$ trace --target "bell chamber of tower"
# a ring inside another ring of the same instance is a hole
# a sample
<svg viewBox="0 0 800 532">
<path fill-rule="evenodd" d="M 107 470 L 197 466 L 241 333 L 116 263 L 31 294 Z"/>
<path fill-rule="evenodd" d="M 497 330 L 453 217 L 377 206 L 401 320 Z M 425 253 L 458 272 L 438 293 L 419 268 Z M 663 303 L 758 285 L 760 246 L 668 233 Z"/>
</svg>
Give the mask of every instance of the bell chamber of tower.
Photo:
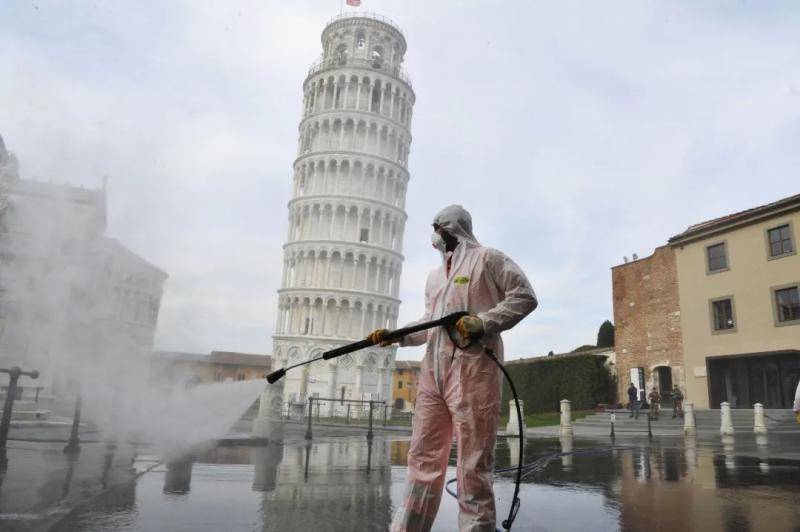
<svg viewBox="0 0 800 532">
<path fill-rule="evenodd" d="M 404 208 L 409 175 L 407 168 L 411 139 L 410 126 L 415 96 L 409 79 L 401 67 L 406 49 L 405 37 L 395 23 L 378 15 L 355 13 L 335 17 L 322 31 L 322 56 L 309 70 L 303 85 L 303 102 L 297 154 L 293 169 L 293 194 L 288 206 L 289 222 L 273 352 L 277 365 L 284 367 L 316 356 L 329 349 L 357 340 L 379 327 L 396 328 L 398 315 L 403 233 L 407 217 Z M 372 348 L 287 373 L 284 394 L 286 402 L 305 404 L 307 397 L 391 401 L 391 378 L 396 348 Z M 330 402 L 320 405 L 331 416 L 345 406 Z"/>
</svg>

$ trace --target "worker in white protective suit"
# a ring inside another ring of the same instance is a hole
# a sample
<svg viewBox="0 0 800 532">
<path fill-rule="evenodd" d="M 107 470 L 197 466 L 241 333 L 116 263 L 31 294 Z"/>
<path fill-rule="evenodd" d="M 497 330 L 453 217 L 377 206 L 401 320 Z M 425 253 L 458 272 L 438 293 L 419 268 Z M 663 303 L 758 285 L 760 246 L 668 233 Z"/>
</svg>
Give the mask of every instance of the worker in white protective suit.
<svg viewBox="0 0 800 532">
<path fill-rule="evenodd" d="M 420 377 L 413 422 L 413 432 L 408 458 L 408 475 L 406 495 L 393 520 L 391 531 L 430 531 L 441 500 L 453 434 L 457 444 L 457 487 L 459 507 L 459 530 L 495 532 L 496 513 L 493 489 L 495 437 L 499 422 L 502 373 L 483 349 L 490 348 L 501 362 L 503 350 L 500 332 L 511 328 L 537 307 L 535 292 L 523 272 L 513 261 L 499 251 L 481 246 L 473 234 L 470 214 L 460 205 L 452 205 L 442 210 L 434 219 L 433 245 L 442 255 L 442 265 L 428 275 L 425 292 L 425 313 L 420 322 L 430 321 L 458 311 L 469 311 L 455 326 L 461 337 L 480 341 L 462 350 L 458 348 L 446 330 L 440 327 L 412 334 L 400 340 L 402 347 L 428 343 Z M 379 328 L 368 337 L 379 344 L 387 331 Z"/>
</svg>

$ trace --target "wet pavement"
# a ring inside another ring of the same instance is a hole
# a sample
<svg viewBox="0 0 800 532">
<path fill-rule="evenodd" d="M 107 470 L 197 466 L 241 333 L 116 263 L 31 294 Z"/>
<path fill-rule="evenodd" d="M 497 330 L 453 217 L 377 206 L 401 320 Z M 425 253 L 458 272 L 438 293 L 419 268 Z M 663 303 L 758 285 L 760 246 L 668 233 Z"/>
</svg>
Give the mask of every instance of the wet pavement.
<svg viewBox="0 0 800 532">
<path fill-rule="evenodd" d="M 131 494 L 135 485 L 135 471 L 132 466 L 136 452 L 132 446 L 125 445 L 117 447 L 88 443 L 82 444 L 80 454 L 74 456 L 63 454 L 64 443 L 19 442 L 9 441 L 6 455 L 8 462 L 6 470 L 0 469 L 0 531 L 46 530 L 55 525 L 77 507 L 95 499 L 114 486 L 128 486 Z"/>
<path fill-rule="evenodd" d="M 217 447 L 166 465 L 140 454 L 130 466 L 131 450 L 118 450 L 110 469 L 104 465 L 103 452 L 91 452 L 81 456 L 68 479 L 69 464 L 63 456 L 50 455 L 54 471 L 26 486 L 9 471 L 0 494 L 0 512 L 33 511 L 13 502 L 24 489 L 28 498 L 42 498 L 40 509 L 64 498 L 64 490 L 98 490 L 104 475 L 106 490 L 46 522 L 52 530 L 75 531 L 198 531 L 241 530 L 354 531 L 386 530 L 403 493 L 408 440 L 377 437 L 370 446 L 363 436 L 316 438 L 310 445 L 299 439 L 262 447 Z M 729 442 L 720 439 L 642 438 L 616 442 L 622 449 L 554 458 L 541 472 L 528 478 L 521 491 L 522 504 L 514 530 L 797 530 L 800 526 L 800 462 L 795 458 L 800 439 L 783 437 L 757 441 L 751 434 Z M 570 448 L 576 451 L 609 446 L 609 439 L 528 439 L 525 462 Z M 445 492 L 434 531 L 457 530 L 457 503 Z M 499 518 L 505 518 L 513 486 L 510 476 L 495 481 Z M 498 467 L 508 466 L 515 451 L 503 439 L 498 447 Z M 456 475 L 451 466 L 448 477 Z"/>
</svg>

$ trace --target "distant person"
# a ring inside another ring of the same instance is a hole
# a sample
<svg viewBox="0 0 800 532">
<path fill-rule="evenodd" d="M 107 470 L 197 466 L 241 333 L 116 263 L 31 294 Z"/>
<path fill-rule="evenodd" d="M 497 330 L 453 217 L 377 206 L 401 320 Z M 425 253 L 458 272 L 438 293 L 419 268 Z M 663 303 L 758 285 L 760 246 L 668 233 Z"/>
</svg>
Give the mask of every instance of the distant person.
<svg viewBox="0 0 800 532">
<path fill-rule="evenodd" d="M 800 424 L 800 381 L 798 384 L 795 395 L 793 406 L 793 411 L 796 417 L 797 423 Z"/>
<path fill-rule="evenodd" d="M 684 397 L 679 387 L 675 385 L 671 393 L 673 402 L 673 413 L 672 417 L 673 419 L 679 416 L 683 419 L 683 413 L 682 404 Z"/>
<path fill-rule="evenodd" d="M 650 402 L 650 408 L 651 418 L 658 421 L 660 410 L 660 401 L 661 397 L 657 389 L 654 387 L 648 397 Z"/>
<path fill-rule="evenodd" d="M 638 419 L 639 415 L 638 402 L 638 391 L 634 384 L 630 383 L 627 393 L 629 398 L 629 407 L 630 413 L 629 417 Z"/>
</svg>

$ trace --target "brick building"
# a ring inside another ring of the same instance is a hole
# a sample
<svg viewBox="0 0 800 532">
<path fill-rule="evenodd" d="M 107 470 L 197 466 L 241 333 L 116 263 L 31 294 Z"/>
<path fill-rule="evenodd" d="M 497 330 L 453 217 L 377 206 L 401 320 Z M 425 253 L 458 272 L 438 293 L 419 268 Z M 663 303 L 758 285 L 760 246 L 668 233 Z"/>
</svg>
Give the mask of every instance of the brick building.
<svg viewBox="0 0 800 532">
<path fill-rule="evenodd" d="M 628 385 L 633 381 L 642 396 L 647 394 L 655 385 L 663 395 L 676 384 L 685 389 L 685 381 L 678 282 L 675 252 L 670 246 L 663 246 L 656 249 L 651 256 L 613 267 L 612 274 L 616 364 L 618 373 L 619 401 L 626 402 Z"/>
<path fill-rule="evenodd" d="M 750 408 L 757 402 L 768 408 L 790 408 L 800 374 L 800 257 L 797 253 L 796 227 L 800 226 L 800 194 L 767 204 L 693 225 L 672 238 L 649 257 L 612 268 L 613 295 L 619 392 L 622 400 L 626 400 L 625 389 L 631 381 L 643 392 L 656 385 L 662 393 L 676 383 L 697 408 L 718 408 L 721 402 L 728 402 L 732 408 Z"/>
</svg>

